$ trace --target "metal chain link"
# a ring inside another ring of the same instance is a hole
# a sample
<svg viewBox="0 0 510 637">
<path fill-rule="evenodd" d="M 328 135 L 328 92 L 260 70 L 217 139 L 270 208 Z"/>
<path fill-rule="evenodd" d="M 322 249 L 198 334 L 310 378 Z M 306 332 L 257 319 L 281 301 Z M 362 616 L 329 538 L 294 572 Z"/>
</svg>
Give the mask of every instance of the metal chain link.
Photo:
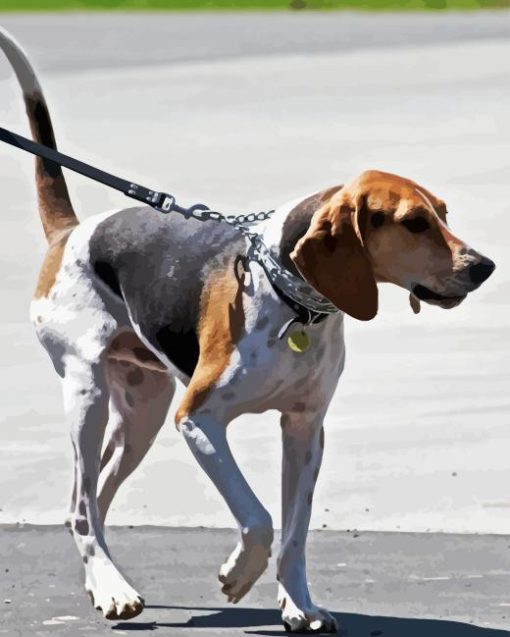
<svg viewBox="0 0 510 637">
<path fill-rule="evenodd" d="M 270 219 L 276 210 L 263 212 L 234 215 L 228 215 L 209 209 L 205 204 L 196 204 L 188 208 L 182 207 L 176 203 L 174 197 L 165 193 L 158 193 L 158 199 L 154 207 L 164 213 L 176 212 L 187 218 L 193 218 L 203 222 L 209 220 L 226 223 L 237 230 L 251 242 L 249 256 L 259 262 L 272 282 L 277 285 L 292 300 L 311 311 L 321 314 L 330 314 L 338 312 L 338 308 L 305 281 L 297 277 L 284 267 L 271 253 L 270 249 L 266 246 L 260 233 L 250 229 L 249 227 Z"/>
<path fill-rule="evenodd" d="M 321 313 L 335 313 L 339 310 L 330 301 L 315 290 L 304 281 L 295 276 L 285 268 L 276 260 L 258 232 L 251 230 L 246 226 L 252 226 L 271 218 L 275 210 L 270 211 L 237 215 L 225 215 L 217 211 L 213 211 L 200 203 L 186 210 L 187 216 L 200 220 L 213 220 L 226 223 L 237 230 L 251 242 L 250 256 L 260 263 L 270 279 L 280 287 L 292 300 L 305 306 L 310 310 Z"/>
<path fill-rule="evenodd" d="M 203 204 L 198 204 L 186 209 L 174 204 L 170 210 L 178 212 L 189 218 L 194 218 L 201 221 L 214 220 L 212 221 L 224 222 L 238 230 L 242 234 L 252 241 L 259 236 L 257 232 L 250 231 L 247 226 L 251 226 L 269 220 L 276 210 L 269 211 L 236 215 L 225 215 L 218 211 L 212 210 Z"/>
</svg>

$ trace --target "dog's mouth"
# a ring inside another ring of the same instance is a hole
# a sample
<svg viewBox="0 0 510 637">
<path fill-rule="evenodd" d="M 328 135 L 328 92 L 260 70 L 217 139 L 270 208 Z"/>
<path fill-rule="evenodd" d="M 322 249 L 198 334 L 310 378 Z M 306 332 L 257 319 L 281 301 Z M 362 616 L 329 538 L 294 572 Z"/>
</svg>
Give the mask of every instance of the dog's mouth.
<svg viewBox="0 0 510 637">
<path fill-rule="evenodd" d="M 449 309 L 458 305 L 466 298 L 467 294 L 451 296 L 442 295 L 420 284 L 412 285 L 412 292 L 418 299 L 433 305 L 438 305 L 445 309 Z"/>
</svg>

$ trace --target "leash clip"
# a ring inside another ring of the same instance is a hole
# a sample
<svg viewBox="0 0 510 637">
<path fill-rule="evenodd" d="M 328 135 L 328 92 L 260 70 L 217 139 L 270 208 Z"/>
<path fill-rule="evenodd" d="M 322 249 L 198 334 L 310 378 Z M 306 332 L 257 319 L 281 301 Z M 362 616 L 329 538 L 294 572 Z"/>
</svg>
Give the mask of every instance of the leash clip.
<svg viewBox="0 0 510 637">
<path fill-rule="evenodd" d="M 175 199 L 173 196 L 166 193 L 162 193 L 151 191 L 149 189 L 149 194 L 147 198 L 147 202 L 153 207 L 163 213 L 168 213 L 172 211 L 175 205 Z"/>
</svg>

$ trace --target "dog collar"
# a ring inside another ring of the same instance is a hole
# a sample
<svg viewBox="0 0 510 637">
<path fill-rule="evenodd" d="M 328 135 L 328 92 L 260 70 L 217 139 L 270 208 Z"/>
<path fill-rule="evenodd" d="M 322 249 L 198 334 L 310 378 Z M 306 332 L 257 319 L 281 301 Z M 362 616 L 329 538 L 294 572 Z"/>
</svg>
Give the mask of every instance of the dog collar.
<svg viewBox="0 0 510 637">
<path fill-rule="evenodd" d="M 260 234 L 250 238 L 251 244 L 248 256 L 259 263 L 264 270 L 274 290 L 281 300 L 294 312 L 295 316 L 284 324 L 277 337 L 282 338 L 293 323 L 300 323 L 305 326 L 322 322 L 330 315 L 339 312 L 338 308 L 305 281 L 295 275 L 282 265 L 271 253 L 269 249 L 263 241 Z"/>
</svg>

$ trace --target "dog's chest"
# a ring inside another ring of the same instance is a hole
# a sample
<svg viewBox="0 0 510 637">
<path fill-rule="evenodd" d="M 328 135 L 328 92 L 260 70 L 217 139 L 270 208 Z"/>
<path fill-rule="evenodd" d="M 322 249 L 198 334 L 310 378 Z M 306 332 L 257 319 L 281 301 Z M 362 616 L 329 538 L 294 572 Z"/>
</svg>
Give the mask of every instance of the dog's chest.
<svg viewBox="0 0 510 637">
<path fill-rule="evenodd" d="M 248 411 L 261 412 L 271 408 L 286 411 L 319 410 L 331 397 L 343 367 L 344 356 L 343 317 L 341 313 L 329 317 L 321 324 L 305 328 L 309 341 L 309 347 L 304 351 L 295 351 L 289 345 L 288 338 L 295 332 L 304 328 L 299 324 L 292 324 L 280 339 L 279 334 L 282 327 L 292 315 L 288 309 L 272 296 L 265 295 L 261 303 L 254 303 L 253 316 L 247 315 L 247 328 L 231 356 L 230 363 L 217 384 L 212 400 L 215 404 L 215 409 L 221 408 L 236 414 Z"/>
</svg>

